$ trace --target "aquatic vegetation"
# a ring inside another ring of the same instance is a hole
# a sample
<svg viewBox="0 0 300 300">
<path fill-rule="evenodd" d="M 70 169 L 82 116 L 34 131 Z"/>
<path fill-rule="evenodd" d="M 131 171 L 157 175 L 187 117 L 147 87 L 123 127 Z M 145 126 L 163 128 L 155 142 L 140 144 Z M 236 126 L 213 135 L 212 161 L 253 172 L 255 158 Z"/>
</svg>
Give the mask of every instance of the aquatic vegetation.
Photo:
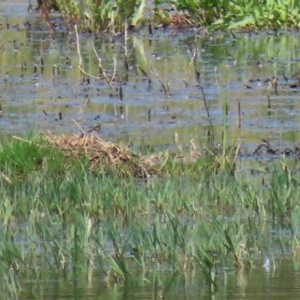
<svg viewBox="0 0 300 300">
<path fill-rule="evenodd" d="M 262 258 L 267 257 L 265 266 L 270 264 L 269 260 L 279 261 L 284 255 L 295 255 L 295 260 L 299 259 L 299 174 L 298 151 L 278 150 L 265 141 L 249 156 L 250 164 L 243 165 L 243 149 L 239 141 L 228 140 L 228 99 L 221 94 L 221 114 L 217 116 L 224 123 L 219 127 L 221 139 L 214 134 L 212 123 L 207 126 L 209 134 L 201 146 L 191 139 L 189 144 L 180 143 L 181 133 L 175 133 L 174 146 L 164 152 L 139 154 L 124 146 L 105 141 L 94 134 L 93 128 L 77 136 L 58 136 L 4 137 L 0 144 L 0 220 L 2 224 L 0 252 L 0 265 L 1 289 L 7 295 L 17 295 L 23 287 L 20 279 L 24 273 L 38 282 L 49 271 L 67 274 L 75 283 L 80 273 L 89 275 L 96 269 L 101 275 L 97 280 L 121 286 L 138 280 L 167 288 L 166 272 L 172 277 L 178 274 L 190 279 L 196 271 L 202 285 L 213 294 L 218 291 L 224 268 L 238 271 L 262 264 Z M 167 81 L 160 74 L 161 70 L 147 62 L 147 55 L 140 42 L 139 61 L 142 71 L 159 82 L 166 97 L 171 95 Z M 210 120 L 211 112 L 200 79 L 200 70 L 196 56 L 192 56 L 191 67 L 198 87 L 197 100 L 204 105 L 204 116 Z M 99 70 L 100 74 L 109 85 L 115 80 Z M 123 101 L 121 83 L 117 91 L 119 101 Z M 239 112 L 239 127 L 241 127 L 241 112 Z M 269 46 L 270 58 L 274 50 Z M 183 25 L 182 19 L 177 19 L 179 25 Z"/>
<path fill-rule="evenodd" d="M 299 196 L 299 180 L 297 172 L 289 167 L 286 158 L 257 169 L 258 174 L 253 176 L 220 164 L 218 168 L 209 166 L 215 164 L 223 154 L 216 151 L 201 149 L 201 155 L 195 160 L 182 160 L 183 153 L 164 155 L 154 166 L 145 160 L 144 156 L 134 155 L 128 149 L 99 140 L 95 137 L 52 137 L 33 137 L 29 139 L 7 137 L 1 142 L 0 153 L 1 176 L 0 181 L 0 218 L 3 225 L 0 252 L 1 257 L 0 276 L 6 283 L 7 293 L 17 294 L 21 287 L 18 277 L 25 271 L 37 277 L 50 270 L 71 272 L 75 277 L 78 272 L 89 272 L 96 269 L 103 273 L 103 280 L 120 284 L 134 280 L 134 270 L 141 270 L 144 281 L 151 282 L 153 271 L 162 276 L 166 270 L 187 276 L 194 270 L 200 268 L 204 281 L 211 292 L 216 292 L 220 279 L 219 272 L 222 267 L 237 269 L 252 266 L 265 253 L 276 258 L 279 249 L 283 255 L 297 250 L 299 238 L 298 222 L 300 212 L 297 203 Z M 135 171 L 139 166 L 148 171 L 145 178 Z M 98 163 L 94 164 L 93 158 L 97 154 Z"/>
<path fill-rule="evenodd" d="M 101 31 L 106 30 L 110 32 L 115 33 L 126 30 L 127 26 L 134 27 L 142 24 L 149 26 L 150 35 L 152 31 L 152 23 L 159 25 L 168 25 L 172 24 L 178 26 L 194 25 L 203 26 L 209 26 L 213 28 L 231 28 L 246 27 L 250 29 L 265 28 L 299 27 L 299 21 L 300 7 L 297 1 L 289 0 L 285 1 L 273 0 L 230 1 L 220 1 L 214 2 L 207 0 L 175 0 L 169 1 L 159 0 L 153 1 L 151 8 L 144 0 L 118 1 L 103 1 L 99 0 L 87 1 L 71 1 L 51 0 L 45 7 L 57 6 L 71 24 L 78 24 L 82 30 Z"/>
<path fill-rule="evenodd" d="M 99 31 L 107 30 L 112 33 L 117 33 L 124 30 L 124 25 L 128 22 L 128 26 L 134 26 L 147 18 L 144 16 L 145 0 L 115 1 L 102 0 L 92 1 L 66 1 L 56 0 L 57 5 L 67 20 L 69 20 L 70 24 L 78 24 L 82 30 Z"/>
<path fill-rule="evenodd" d="M 263 1 L 259 0 L 245 1 L 219 1 L 215 3 L 205 0 L 204 1 L 184 0 L 171 1 L 178 11 L 186 11 L 190 13 L 193 19 L 197 20 L 199 25 L 211 25 L 214 27 L 223 27 L 234 28 L 238 27 L 261 28 L 278 28 L 283 26 L 292 27 L 298 27 L 299 5 L 296 1 L 279 1 L 273 0 Z"/>
</svg>

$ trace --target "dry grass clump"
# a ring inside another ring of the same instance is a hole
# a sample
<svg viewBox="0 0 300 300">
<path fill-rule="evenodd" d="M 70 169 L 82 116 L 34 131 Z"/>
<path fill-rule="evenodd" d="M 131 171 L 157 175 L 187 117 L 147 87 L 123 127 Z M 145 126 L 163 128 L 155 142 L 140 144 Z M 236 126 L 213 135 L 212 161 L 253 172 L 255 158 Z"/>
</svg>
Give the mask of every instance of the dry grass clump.
<svg viewBox="0 0 300 300">
<path fill-rule="evenodd" d="M 108 166 L 112 168 L 117 168 L 121 173 L 125 173 L 144 178 L 152 175 L 157 172 L 153 166 L 142 160 L 125 146 L 120 144 L 118 145 L 104 140 L 96 135 L 89 135 L 85 134 L 79 135 L 54 135 L 51 133 L 46 134 L 46 139 L 50 144 L 51 146 L 62 150 L 67 155 L 71 157 L 81 158 L 85 157 L 88 158 L 91 169 L 95 169 L 101 166 Z"/>
</svg>

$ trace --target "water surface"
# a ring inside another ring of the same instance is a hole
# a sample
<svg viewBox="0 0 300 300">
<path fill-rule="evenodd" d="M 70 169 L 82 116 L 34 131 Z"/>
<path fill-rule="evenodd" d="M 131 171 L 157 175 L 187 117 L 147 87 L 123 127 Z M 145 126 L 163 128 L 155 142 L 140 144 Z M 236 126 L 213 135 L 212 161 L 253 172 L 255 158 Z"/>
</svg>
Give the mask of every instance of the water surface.
<svg viewBox="0 0 300 300">
<path fill-rule="evenodd" d="M 182 278 L 168 274 L 163 281 L 158 281 L 153 285 L 139 279 L 135 282 L 126 286 L 118 285 L 107 285 L 102 279 L 100 274 L 94 273 L 87 275 L 78 276 L 77 278 L 68 278 L 67 274 L 63 275 L 51 274 L 45 276 L 37 284 L 35 279 L 26 278 L 23 282 L 24 290 L 21 294 L 19 299 L 59 299 L 63 300 L 70 299 L 114 299 L 125 300 L 134 299 L 138 300 L 153 299 L 214 299 L 218 300 L 229 299 L 258 299 L 299 299 L 300 283 L 300 277 L 299 262 L 289 259 L 280 261 L 276 266 L 271 265 L 269 269 L 256 264 L 253 268 L 238 271 L 228 270 L 224 270 L 218 274 L 220 285 L 215 293 L 210 293 L 209 288 L 204 285 L 200 275 L 195 274 L 188 278 Z"/>
<path fill-rule="evenodd" d="M 86 131 L 101 123 L 100 136 L 112 140 L 122 140 L 137 145 L 171 145 L 176 131 L 185 145 L 192 137 L 196 143 L 202 142 L 212 124 L 215 136 L 220 140 L 226 123 L 230 143 L 237 143 L 238 139 L 242 140 L 246 150 L 251 152 L 262 139 L 270 140 L 277 148 L 297 145 L 299 134 L 299 102 L 298 81 L 294 76 L 300 67 L 299 60 L 300 41 L 296 32 L 235 32 L 235 38 L 228 32 L 207 33 L 191 28 L 182 30 L 177 28 L 156 29 L 151 37 L 146 30 L 138 30 L 130 33 L 126 44 L 123 36 L 112 36 L 105 33 L 96 35 L 87 34 L 79 35 L 83 69 L 95 77 L 99 76 L 98 59 L 93 50 L 93 44 L 109 79 L 114 78 L 110 85 L 105 81 L 82 75 L 78 67 L 79 59 L 74 28 L 67 27 L 58 15 L 52 15 L 56 33 L 51 32 L 37 12 L 27 12 L 27 5 L 22 1 L 14 6 L 4 0 L 1 11 L 1 70 L 0 75 L 2 112 L 0 123 L 3 130 L 16 134 L 36 130 L 43 132 L 50 131 L 56 133 L 77 133 Z M 204 92 L 204 98 L 195 77 L 195 69 L 192 59 L 196 56 L 196 69 L 200 75 L 200 82 Z M 270 80 L 274 77 L 278 77 L 277 94 L 270 85 Z M 207 103 L 210 119 L 204 105 L 204 99 Z M 163 87 L 170 89 L 166 94 Z M 127 59 L 128 70 L 124 67 Z M 225 106 L 228 113 L 225 117 Z"/>
</svg>

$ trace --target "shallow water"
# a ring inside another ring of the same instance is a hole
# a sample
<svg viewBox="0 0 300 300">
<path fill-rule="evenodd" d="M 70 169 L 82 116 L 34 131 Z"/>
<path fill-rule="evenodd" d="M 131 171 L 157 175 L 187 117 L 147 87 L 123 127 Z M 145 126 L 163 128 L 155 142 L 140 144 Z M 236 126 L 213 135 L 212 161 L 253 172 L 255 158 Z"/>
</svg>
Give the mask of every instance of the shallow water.
<svg viewBox="0 0 300 300">
<path fill-rule="evenodd" d="M 27 4 L 20 0 L 17 6 L 4 0 L 1 11 L 0 21 L 2 25 L 0 42 L 1 48 L 1 66 L 0 77 L 2 113 L 0 123 L 3 130 L 17 134 L 33 130 L 69 133 L 80 133 L 101 124 L 100 136 L 113 140 L 122 140 L 137 145 L 172 145 L 175 131 L 186 146 L 191 138 L 198 144 L 203 140 L 212 123 L 215 135 L 220 142 L 225 125 L 228 132 L 228 140 L 231 145 L 242 139 L 245 150 L 251 153 L 262 139 L 268 139 L 276 148 L 292 147 L 298 143 L 300 110 L 298 89 L 290 87 L 298 82 L 293 76 L 300 67 L 300 43 L 297 33 L 291 32 L 236 32 L 236 39 L 229 33 L 216 32 L 207 34 L 193 29 L 156 29 L 151 37 L 146 30 L 130 33 L 127 43 L 128 71 L 124 67 L 125 62 L 124 37 L 101 34 L 96 37 L 88 34 L 79 36 L 84 70 L 95 77 L 99 76 L 98 61 L 93 49 L 93 43 L 109 78 L 115 73 L 111 88 L 105 81 L 81 76 L 78 66 L 79 60 L 74 29 L 66 27 L 59 15 L 52 15 L 56 31 L 54 35 L 36 12 L 27 12 Z M 209 120 L 204 104 L 203 97 L 196 80 L 192 57 L 197 52 L 197 69 L 200 73 L 200 81 L 211 119 Z M 268 82 L 274 75 L 278 78 L 277 95 Z M 164 93 L 163 86 L 170 89 L 168 93 Z M 229 115 L 224 115 L 226 105 Z M 268 109 L 268 94 L 271 102 Z"/>
<path fill-rule="evenodd" d="M 64 275 L 50 274 L 45 276 L 38 284 L 35 280 L 25 279 L 23 283 L 24 290 L 21 294 L 19 299 L 59 299 L 63 300 L 68 299 L 120 299 L 120 300 L 133 299 L 217 299 L 221 300 L 226 299 L 290 299 L 299 299 L 300 281 L 300 274 L 299 263 L 291 260 L 282 260 L 278 265 L 267 268 L 258 265 L 250 269 L 241 270 L 237 272 L 226 270 L 216 276 L 221 277 L 220 284 L 215 293 L 211 294 L 207 286 L 195 275 L 191 278 L 186 278 L 172 277 L 171 274 L 167 275 L 165 281 L 157 282 L 153 285 L 141 280 L 127 286 L 117 285 L 110 286 L 104 283 L 101 279 L 101 275 L 96 273 L 84 276 L 79 276 L 75 279 Z"/>
</svg>

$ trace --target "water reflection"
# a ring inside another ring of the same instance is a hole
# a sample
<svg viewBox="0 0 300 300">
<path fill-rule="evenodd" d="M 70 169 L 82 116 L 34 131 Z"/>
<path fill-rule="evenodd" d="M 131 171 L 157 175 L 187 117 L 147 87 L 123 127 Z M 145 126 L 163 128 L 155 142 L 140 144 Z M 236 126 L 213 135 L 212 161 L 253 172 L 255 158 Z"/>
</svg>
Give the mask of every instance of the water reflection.
<svg viewBox="0 0 300 300">
<path fill-rule="evenodd" d="M 103 279 L 100 274 L 94 273 L 75 278 L 68 278 L 68 274 L 44 274 L 37 282 L 35 277 L 31 279 L 26 276 L 22 284 L 23 290 L 18 299 L 59 299 L 63 300 L 68 299 L 101 299 L 105 300 L 112 299 L 126 300 L 133 299 L 211 299 L 219 300 L 224 299 L 288 299 L 299 299 L 300 281 L 299 266 L 291 259 L 281 261 L 276 268 L 272 268 L 268 270 L 258 265 L 250 269 L 241 270 L 237 272 L 231 271 L 223 271 L 218 274 L 220 285 L 216 293 L 212 295 L 204 284 L 200 275 L 195 274 L 190 278 L 183 278 L 169 274 L 165 276 L 165 280 L 161 281 L 156 281 L 154 275 L 152 283 L 145 281 L 141 278 L 126 286 L 118 285 L 114 285 L 108 286 Z"/>
<path fill-rule="evenodd" d="M 0 20 L 2 24 L 9 23 L 9 27 L 1 29 L 1 72 L 0 76 L 2 113 L 0 123 L 4 130 L 15 133 L 20 133 L 34 128 L 43 131 L 78 133 L 82 130 L 88 130 L 101 122 L 101 135 L 110 139 L 120 139 L 127 140 L 135 144 L 171 144 L 176 131 L 184 144 L 189 142 L 191 135 L 196 142 L 201 142 L 206 134 L 209 123 L 202 96 L 195 75 L 196 67 L 207 103 L 217 138 L 221 138 L 224 121 L 229 131 L 229 136 L 232 141 L 243 138 L 248 146 L 260 142 L 262 138 L 273 140 L 279 144 L 294 144 L 299 137 L 297 127 L 300 111 L 297 91 L 290 87 L 298 82 L 293 76 L 299 68 L 299 40 L 297 35 L 289 32 L 251 34 L 235 32 L 236 39 L 229 33 L 214 33 L 206 35 L 189 30 L 183 32 L 173 29 L 155 31 L 150 38 L 144 31 L 131 33 L 126 43 L 123 37 L 101 34 L 96 37 L 89 35 L 79 36 L 83 70 L 93 76 L 89 77 L 80 73 L 78 66 L 79 59 L 74 30 L 69 32 L 59 16 L 52 17 L 57 29 L 55 35 L 48 31 L 47 27 L 35 12 L 28 13 L 25 5 L 18 4 L 18 14 L 11 14 L 12 7 L 6 2 Z M 278 95 L 267 85 L 274 76 L 278 79 Z M 104 72 L 112 80 L 110 84 L 104 79 L 96 79 Z M 224 102 L 227 102 L 228 116 L 224 119 Z M 195 67 L 191 59 L 196 55 L 197 59 Z M 241 121 L 238 114 L 239 103 L 241 113 Z M 101 71 L 97 58 L 101 58 Z"/>
<path fill-rule="evenodd" d="M 268 270 L 264 268 L 255 268 L 244 274 L 244 278 L 246 282 L 242 288 L 239 284 L 236 289 L 232 286 L 231 292 L 227 291 L 226 295 L 227 299 L 293 299 L 297 299 L 297 295 L 299 292 L 300 285 L 299 282 L 299 269 L 295 268 L 294 262 L 290 260 L 281 261 L 277 268 L 272 268 Z M 222 298 L 216 298 L 219 299 L 224 299 Z"/>
</svg>

